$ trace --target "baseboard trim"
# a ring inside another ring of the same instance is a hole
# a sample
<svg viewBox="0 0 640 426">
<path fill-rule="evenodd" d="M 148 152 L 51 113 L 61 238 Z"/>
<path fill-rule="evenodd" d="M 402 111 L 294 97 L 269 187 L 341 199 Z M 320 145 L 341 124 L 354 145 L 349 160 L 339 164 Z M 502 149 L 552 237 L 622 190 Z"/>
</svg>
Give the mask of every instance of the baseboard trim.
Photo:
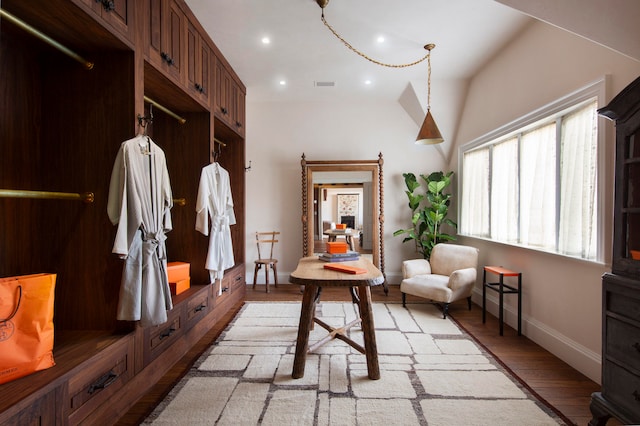
<svg viewBox="0 0 640 426">
<path fill-rule="evenodd" d="M 601 368 L 602 359 L 600 354 L 593 351 L 534 318 L 529 317 L 523 314 L 522 321 L 522 332 L 527 338 L 536 343 L 578 371 L 597 383 L 601 384 Z M 504 307 L 504 323 L 515 329 L 517 328 L 517 310 L 508 305 Z M 487 312 L 498 317 L 498 298 L 487 294 Z M 482 289 L 474 288 L 471 300 L 482 309 Z"/>
</svg>

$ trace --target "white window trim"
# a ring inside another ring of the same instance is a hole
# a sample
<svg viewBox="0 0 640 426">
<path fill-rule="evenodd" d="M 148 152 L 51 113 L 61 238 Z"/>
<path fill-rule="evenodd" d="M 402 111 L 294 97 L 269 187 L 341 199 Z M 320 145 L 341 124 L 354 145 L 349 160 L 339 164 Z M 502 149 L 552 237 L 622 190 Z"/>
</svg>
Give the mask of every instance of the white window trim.
<svg viewBox="0 0 640 426">
<path fill-rule="evenodd" d="M 610 76 L 605 75 L 600 78 L 581 88 L 557 100 L 552 102 L 463 145 L 458 148 L 458 176 L 457 183 L 458 199 L 462 201 L 463 163 L 464 153 L 523 129 L 543 119 L 560 113 L 592 98 L 597 97 L 598 109 L 606 105 Z M 589 262 L 604 264 L 612 250 L 604 250 L 609 247 L 605 240 L 605 225 L 606 213 L 605 184 L 607 179 L 604 175 L 606 168 L 605 152 L 607 120 L 603 117 L 598 116 L 597 153 L 598 157 L 597 164 L 597 201 L 598 207 L 596 260 L 579 259 Z M 505 245 L 511 245 L 529 250 L 540 251 L 559 256 L 576 258 L 562 254 L 516 244 L 511 244 L 483 237 L 461 233 L 459 235 L 471 238 L 475 238 Z M 457 222 L 461 222 L 461 208 L 457 208 Z"/>
</svg>

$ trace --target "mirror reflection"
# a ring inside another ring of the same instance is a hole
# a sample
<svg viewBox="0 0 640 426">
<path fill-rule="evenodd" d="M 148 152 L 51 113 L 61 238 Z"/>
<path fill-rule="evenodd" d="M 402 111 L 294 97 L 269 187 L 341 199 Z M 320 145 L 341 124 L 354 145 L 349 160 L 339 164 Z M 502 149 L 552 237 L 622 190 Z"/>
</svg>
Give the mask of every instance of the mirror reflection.
<svg viewBox="0 0 640 426">
<path fill-rule="evenodd" d="M 305 256 L 318 255 L 326 250 L 326 241 L 346 240 L 350 249 L 369 259 L 384 273 L 384 262 L 382 236 L 383 219 L 380 213 L 384 210 L 381 184 L 382 168 L 382 154 L 375 160 L 351 161 L 347 160 L 331 161 L 306 161 L 304 154 L 301 163 L 302 167 L 303 251 Z"/>
</svg>

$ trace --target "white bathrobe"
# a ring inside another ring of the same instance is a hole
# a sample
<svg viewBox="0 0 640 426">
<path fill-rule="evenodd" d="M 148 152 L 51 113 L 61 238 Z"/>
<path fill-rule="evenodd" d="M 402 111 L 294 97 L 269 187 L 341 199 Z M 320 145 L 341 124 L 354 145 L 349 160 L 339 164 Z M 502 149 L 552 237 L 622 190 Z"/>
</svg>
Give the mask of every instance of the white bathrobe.
<svg viewBox="0 0 640 426">
<path fill-rule="evenodd" d="M 230 184 L 229 173 L 216 162 L 202 168 L 196 205 L 196 230 L 209 237 L 209 247 L 205 267 L 210 273 L 210 278 L 212 283 L 217 279 L 222 279 L 224 270 L 235 265 L 230 229 L 230 225 L 236 224 L 233 206 L 233 202 Z"/>
<path fill-rule="evenodd" d="M 138 135 L 134 138 L 122 143 L 116 158 L 111 177 L 107 209 L 110 220 L 118 227 L 112 252 L 125 259 L 118 305 L 117 320 L 140 321 L 142 326 L 147 326 L 161 324 L 167 321 L 167 310 L 173 309 L 166 267 L 165 233 L 172 229 L 170 210 L 173 204 L 169 177 L 164 152 L 147 136 Z"/>
</svg>

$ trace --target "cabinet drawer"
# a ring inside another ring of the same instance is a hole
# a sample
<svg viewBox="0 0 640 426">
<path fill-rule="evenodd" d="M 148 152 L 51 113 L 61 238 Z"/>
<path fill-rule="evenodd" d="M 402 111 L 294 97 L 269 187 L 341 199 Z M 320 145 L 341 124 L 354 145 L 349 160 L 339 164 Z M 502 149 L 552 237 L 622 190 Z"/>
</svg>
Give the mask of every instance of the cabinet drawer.
<svg viewBox="0 0 640 426">
<path fill-rule="evenodd" d="M 626 365 L 636 370 L 640 371 L 640 329 L 617 319 L 609 317 L 607 318 L 606 333 L 606 356 L 613 358 Z"/>
<path fill-rule="evenodd" d="M 98 355 L 88 360 L 69 381 L 69 385 L 67 407 L 71 424 L 79 423 L 98 406 L 106 401 L 126 383 L 133 376 L 133 369 L 134 353 L 132 336 L 125 336 L 119 341 L 106 348 Z"/>
<path fill-rule="evenodd" d="M 210 288 L 208 287 L 203 289 L 194 296 L 187 302 L 186 323 L 186 328 L 188 328 L 195 324 L 209 312 L 210 300 L 209 296 L 210 292 Z"/>
<path fill-rule="evenodd" d="M 637 320 L 640 316 L 640 293 L 633 287 L 629 285 L 628 280 L 622 279 L 607 274 L 603 280 L 605 295 L 605 307 L 608 312 L 625 317 L 632 320 Z"/>
<path fill-rule="evenodd" d="M 640 416 L 629 416 L 630 413 L 640 413 L 640 378 L 614 363 L 606 360 L 603 377 L 603 396 L 611 403 L 618 406 L 629 418 L 633 424 L 640 424 Z"/>
<path fill-rule="evenodd" d="M 159 355 L 167 347 L 171 345 L 182 332 L 183 323 L 180 308 L 175 308 L 168 313 L 168 319 L 166 323 L 156 326 L 146 328 L 144 334 L 144 356 L 145 364 L 149 363 Z"/>
</svg>

